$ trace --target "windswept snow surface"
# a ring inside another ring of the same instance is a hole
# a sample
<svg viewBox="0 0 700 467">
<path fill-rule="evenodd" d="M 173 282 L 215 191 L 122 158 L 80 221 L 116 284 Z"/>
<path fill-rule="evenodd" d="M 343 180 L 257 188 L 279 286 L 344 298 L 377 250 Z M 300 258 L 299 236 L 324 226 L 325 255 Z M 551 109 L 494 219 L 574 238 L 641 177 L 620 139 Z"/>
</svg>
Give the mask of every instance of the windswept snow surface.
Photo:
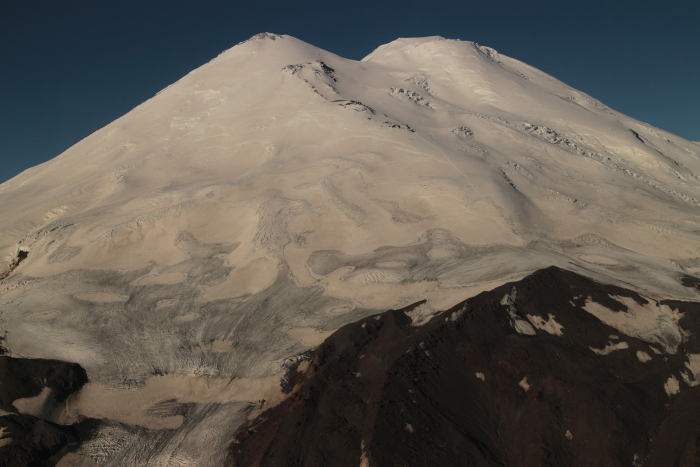
<svg viewBox="0 0 700 467">
<path fill-rule="evenodd" d="M 680 284 L 679 277 L 700 272 L 700 146 L 628 117 L 536 69 L 478 44 L 434 37 L 398 40 L 382 46 L 359 62 L 347 60 L 291 37 L 264 34 L 231 48 L 59 156 L 0 185 L 0 252 L 4 268 L 18 264 L 0 284 L 0 332 L 11 355 L 78 362 L 89 373 L 90 383 L 70 399 L 55 421 L 69 422 L 88 415 L 106 422 L 79 453 L 104 465 L 221 465 L 232 433 L 255 410 L 279 398 L 279 374 L 326 333 L 381 310 L 427 299 L 426 309 L 436 311 L 538 269 L 554 265 L 606 282 L 635 288 L 649 297 L 695 300 L 696 292 Z M 20 265 L 16 260 L 19 251 L 29 252 Z"/>
</svg>

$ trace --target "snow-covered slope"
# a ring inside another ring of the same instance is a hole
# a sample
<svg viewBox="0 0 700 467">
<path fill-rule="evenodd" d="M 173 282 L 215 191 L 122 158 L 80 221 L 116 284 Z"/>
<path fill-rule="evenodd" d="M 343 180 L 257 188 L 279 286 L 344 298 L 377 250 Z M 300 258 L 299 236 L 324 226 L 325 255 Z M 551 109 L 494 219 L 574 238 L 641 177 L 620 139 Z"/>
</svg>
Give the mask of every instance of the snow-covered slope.
<svg viewBox="0 0 700 467">
<path fill-rule="evenodd" d="M 697 293 L 681 284 L 680 277 L 700 272 L 700 146 L 620 114 L 541 71 L 477 44 L 440 38 L 400 39 L 380 47 L 360 62 L 345 59 L 288 36 L 261 34 L 227 51 L 52 160 L 27 171 L 0 186 L 0 254 L 10 274 L 0 282 L 0 326 L 4 346 L 15 356 L 61 359 L 81 364 L 91 380 L 55 419 L 67 423 L 85 416 L 108 421 L 83 452 L 109 465 L 217 465 L 226 455 L 226 436 L 244 421 L 256 401 L 279 398 L 279 375 L 285 372 L 285 360 L 318 344 L 331 331 L 372 313 L 426 299 L 425 316 L 540 268 L 554 265 L 605 282 L 633 288 L 649 297 L 695 300 Z M 173 400 L 186 405 L 162 409 L 162 403 Z"/>
</svg>

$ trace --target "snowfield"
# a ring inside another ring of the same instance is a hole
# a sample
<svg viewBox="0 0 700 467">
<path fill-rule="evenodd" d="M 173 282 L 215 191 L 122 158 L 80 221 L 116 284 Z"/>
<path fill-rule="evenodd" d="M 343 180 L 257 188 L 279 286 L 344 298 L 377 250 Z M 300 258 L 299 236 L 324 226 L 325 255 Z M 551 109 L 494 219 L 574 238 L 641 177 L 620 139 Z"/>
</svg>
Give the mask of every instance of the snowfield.
<svg viewBox="0 0 700 467">
<path fill-rule="evenodd" d="M 537 69 L 478 44 L 436 37 L 401 39 L 382 46 L 360 61 L 347 60 L 288 36 L 261 34 L 228 50 L 53 159 L 0 185 L 0 259 L 10 274 L 0 282 L 0 342 L 10 355 L 77 362 L 88 372 L 90 382 L 50 416 L 58 423 L 73 423 L 85 416 L 105 420 L 95 437 L 59 465 L 210 466 L 223 464 L 234 432 L 247 419 L 282 398 L 279 381 L 296 356 L 312 348 L 339 327 L 387 309 L 427 300 L 416 323 L 469 297 L 552 265 L 610 284 L 631 288 L 651 299 L 697 300 L 698 294 L 679 280 L 700 271 L 700 146 L 619 113 Z M 645 332 L 655 332 L 652 315 L 667 316 L 656 309 L 642 313 Z M 534 327 L 558 331 L 557 323 L 541 321 Z M 619 332 L 635 332 L 636 323 L 619 323 Z M 591 302 L 591 314 L 604 312 Z"/>
</svg>

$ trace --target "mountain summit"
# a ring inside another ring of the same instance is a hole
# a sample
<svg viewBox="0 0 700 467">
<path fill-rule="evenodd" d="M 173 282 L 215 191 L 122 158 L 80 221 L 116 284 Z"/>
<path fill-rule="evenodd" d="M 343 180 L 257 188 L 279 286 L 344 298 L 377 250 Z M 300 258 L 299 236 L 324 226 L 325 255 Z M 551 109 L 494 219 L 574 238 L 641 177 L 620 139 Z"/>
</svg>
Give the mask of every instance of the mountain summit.
<svg viewBox="0 0 700 467">
<path fill-rule="evenodd" d="M 71 458 L 103 465 L 222 465 L 231 455 L 230 443 L 247 420 L 287 399 L 279 381 L 293 376 L 310 351 L 338 329 L 390 309 L 410 308 L 411 326 L 421 326 L 468 299 L 554 265 L 563 274 L 586 276 L 588 282 L 629 289 L 636 299 L 567 297 L 580 311 L 645 344 L 625 344 L 653 358 L 654 350 L 682 356 L 689 331 L 678 324 L 683 314 L 662 300 L 697 301 L 695 274 L 700 274 L 700 146 L 621 114 L 539 70 L 476 43 L 434 37 L 401 39 L 379 47 L 361 61 L 348 60 L 289 36 L 262 33 L 226 51 L 55 158 L 0 185 L 0 331 L 2 348 L 11 356 L 78 363 L 90 380 L 60 404 L 46 387 L 34 402 L 6 404 L 24 415 L 77 429 L 83 442 Z M 516 294 L 499 305 L 518 338 L 557 329 L 556 318 L 530 318 L 517 313 Z M 358 443 L 353 465 L 371 461 Z M 611 319 L 610 310 L 627 310 L 625 319 Z M 694 368 L 696 355 L 675 363 Z M 690 387 L 679 373 L 672 384 Z"/>
</svg>

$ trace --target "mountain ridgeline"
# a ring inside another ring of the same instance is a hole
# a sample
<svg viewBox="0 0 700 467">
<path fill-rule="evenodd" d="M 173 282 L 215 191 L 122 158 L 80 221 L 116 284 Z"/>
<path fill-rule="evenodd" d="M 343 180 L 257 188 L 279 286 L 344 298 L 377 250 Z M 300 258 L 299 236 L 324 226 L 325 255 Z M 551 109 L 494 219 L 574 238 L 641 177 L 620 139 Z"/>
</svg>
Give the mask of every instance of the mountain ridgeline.
<svg viewBox="0 0 700 467">
<path fill-rule="evenodd" d="M 435 37 L 399 39 L 376 49 L 360 62 L 346 59 L 288 36 L 264 33 L 231 48 L 55 158 L 0 185 L 0 344 L 3 350 L 0 386 L 0 465 L 115 466 L 329 465 L 686 466 L 697 464 L 696 375 L 700 370 L 696 319 L 700 277 L 700 146 L 624 115 L 535 68 L 476 43 Z"/>
</svg>

